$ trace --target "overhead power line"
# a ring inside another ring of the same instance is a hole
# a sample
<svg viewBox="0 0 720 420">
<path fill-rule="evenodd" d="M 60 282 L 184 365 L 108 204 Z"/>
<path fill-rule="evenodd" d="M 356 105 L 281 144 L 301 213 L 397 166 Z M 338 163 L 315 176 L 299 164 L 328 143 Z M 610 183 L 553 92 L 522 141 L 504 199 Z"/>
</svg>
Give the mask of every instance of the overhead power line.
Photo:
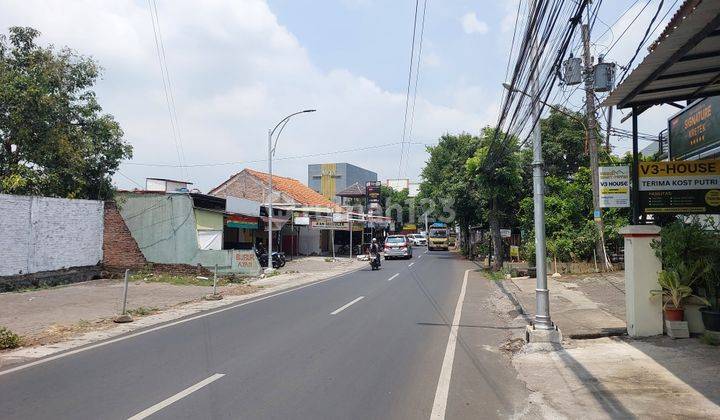
<svg viewBox="0 0 720 420">
<path fill-rule="evenodd" d="M 392 142 L 383 144 L 333 151 L 309 154 L 280 157 L 273 158 L 274 161 L 299 159 L 324 156 L 346 153 L 356 152 L 396 146 L 401 144 L 401 142 Z M 211 167 L 259 163 L 267 162 L 267 158 L 251 160 L 226 162 L 204 163 L 187 163 L 182 166 L 190 168 L 197 167 Z M 179 167 L 179 165 L 167 163 L 151 163 L 127 161 L 122 164 L 136 166 L 159 167 L 165 167 L 174 168 Z M 404 142 L 408 145 L 416 145 L 429 146 L 433 143 L 416 142 Z"/>
<path fill-rule="evenodd" d="M 175 102 L 170 74 L 168 67 L 157 7 L 156 0 L 148 0 L 155 44 L 156 51 L 160 68 L 164 94 L 169 115 L 170 121 L 171 135 L 175 144 L 181 176 L 188 178 L 188 173 L 184 164 L 185 158 L 179 121 Z"/>
<path fill-rule="evenodd" d="M 408 135 L 408 141 L 412 141 L 412 137 L 413 133 L 415 116 L 416 104 L 418 89 L 418 84 L 420 73 L 422 52 L 423 48 L 423 42 L 427 4 L 428 0 L 424 0 L 419 40 L 419 45 L 417 59 L 412 105 Z M 405 170 L 402 174 L 407 175 L 407 168 L 409 164 L 409 148 L 406 149 L 407 157 L 405 160 Z"/>
<path fill-rule="evenodd" d="M 415 55 L 416 34 L 419 3 L 419 0 L 415 0 L 413 28 L 412 33 L 410 57 L 405 103 L 405 107 L 401 140 L 401 146 L 400 157 L 398 165 L 398 178 L 400 178 L 402 166 L 407 127 L 408 115 L 410 100 L 411 85 Z"/>
</svg>

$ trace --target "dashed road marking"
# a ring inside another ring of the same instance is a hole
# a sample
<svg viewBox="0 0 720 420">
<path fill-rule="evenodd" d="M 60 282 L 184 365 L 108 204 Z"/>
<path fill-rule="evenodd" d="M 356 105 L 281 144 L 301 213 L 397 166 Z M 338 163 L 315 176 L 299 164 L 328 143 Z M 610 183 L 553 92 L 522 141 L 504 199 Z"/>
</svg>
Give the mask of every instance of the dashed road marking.
<svg viewBox="0 0 720 420">
<path fill-rule="evenodd" d="M 128 420 L 141 420 L 146 418 L 198 390 L 226 375 L 217 373 L 201 381 L 170 397 L 129 418 Z"/>
<path fill-rule="evenodd" d="M 398 274 L 400 273 L 397 273 L 395 274 L 388 279 L 387 281 L 391 281 L 400 275 Z"/>
<path fill-rule="evenodd" d="M 361 296 L 342 306 L 329 314 L 334 315 L 335 315 L 346 309 L 350 306 L 356 303 L 364 298 L 364 296 Z"/>
</svg>

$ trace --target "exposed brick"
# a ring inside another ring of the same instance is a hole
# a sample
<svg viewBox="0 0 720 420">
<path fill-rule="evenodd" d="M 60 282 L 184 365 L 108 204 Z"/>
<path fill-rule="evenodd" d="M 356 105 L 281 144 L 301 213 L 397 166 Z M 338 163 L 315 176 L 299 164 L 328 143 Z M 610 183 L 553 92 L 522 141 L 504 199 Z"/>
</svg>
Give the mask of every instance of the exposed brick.
<svg viewBox="0 0 720 420">
<path fill-rule="evenodd" d="M 131 234 L 118 210 L 115 202 L 109 201 L 105 203 L 104 214 L 103 253 L 103 265 L 108 269 L 142 268 L 148 263 Z"/>
</svg>

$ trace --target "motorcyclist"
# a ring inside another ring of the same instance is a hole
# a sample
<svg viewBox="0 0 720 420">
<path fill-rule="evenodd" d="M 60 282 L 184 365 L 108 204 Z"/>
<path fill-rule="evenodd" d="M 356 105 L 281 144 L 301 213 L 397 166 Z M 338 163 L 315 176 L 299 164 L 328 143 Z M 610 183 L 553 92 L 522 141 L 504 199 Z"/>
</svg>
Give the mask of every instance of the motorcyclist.
<svg viewBox="0 0 720 420">
<path fill-rule="evenodd" d="M 378 266 L 380 266 L 380 248 L 376 238 L 372 238 L 372 243 L 369 249 L 369 253 L 371 258 L 375 258 L 377 261 Z"/>
</svg>

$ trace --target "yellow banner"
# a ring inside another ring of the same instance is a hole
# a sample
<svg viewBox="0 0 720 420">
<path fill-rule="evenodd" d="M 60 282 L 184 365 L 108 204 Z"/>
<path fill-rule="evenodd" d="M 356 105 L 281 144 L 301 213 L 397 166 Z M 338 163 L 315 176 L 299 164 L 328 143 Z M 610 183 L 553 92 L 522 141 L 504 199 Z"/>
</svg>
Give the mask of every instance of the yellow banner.
<svg viewBox="0 0 720 420">
<path fill-rule="evenodd" d="M 639 162 L 639 174 L 640 178 L 649 177 L 669 177 L 713 175 L 720 176 L 720 159 L 712 159 L 708 160 L 682 161 L 646 162 Z"/>
</svg>

